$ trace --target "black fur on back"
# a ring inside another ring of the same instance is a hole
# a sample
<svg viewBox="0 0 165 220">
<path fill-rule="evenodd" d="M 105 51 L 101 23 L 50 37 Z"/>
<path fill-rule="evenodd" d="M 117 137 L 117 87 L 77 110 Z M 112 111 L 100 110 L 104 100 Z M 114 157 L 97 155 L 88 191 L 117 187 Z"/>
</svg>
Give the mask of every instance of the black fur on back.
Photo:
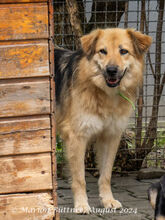
<svg viewBox="0 0 165 220">
<path fill-rule="evenodd" d="M 159 180 L 161 181 L 153 184 L 152 184 L 148 190 L 148 196 L 150 201 L 151 201 L 151 197 L 150 192 L 155 191 L 155 194 L 157 191 L 157 194 L 155 204 L 155 215 L 154 220 L 156 220 L 158 216 L 163 216 L 165 219 L 165 175 Z"/>
<path fill-rule="evenodd" d="M 155 213 L 155 217 L 161 216 L 165 217 L 165 198 L 161 187 L 160 185 L 158 192 L 156 200 Z"/>
<path fill-rule="evenodd" d="M 61 49 L 55 49 L 55 83 L 56 91 L 55 89 L 56 95 L 56 103 L 59 104 L 60 104 L 61 98 L 61 93 L 63 89 L 64 89 L 67 94 L 71 85 L 71 82 L 76 79 L 76 67 L 77 67 L 80 60 L 84 55 L 83 51 L 82 50 L 78 50 L 74 52 L 69 50 Z"/>
</svg>

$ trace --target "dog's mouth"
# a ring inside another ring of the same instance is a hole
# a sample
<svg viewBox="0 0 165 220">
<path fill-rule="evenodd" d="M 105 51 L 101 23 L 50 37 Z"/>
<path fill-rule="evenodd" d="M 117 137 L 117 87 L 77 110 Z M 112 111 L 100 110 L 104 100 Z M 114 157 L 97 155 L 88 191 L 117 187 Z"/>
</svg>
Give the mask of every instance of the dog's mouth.
<svg viewBox="0 0 165 220">
<path fill-rule="evenodd" d="M 116 79 L 118 78 L 110 78 L 110 77 L 106 79 L 106 82 L 109 87 L 117 87 L 115 86 L 119 85 L 120 81 L 120 78 Z"/>
<path fill-rule="evenodd" d="M 125 74 L 127 70 L 127 68 L 126 68 L 123 73 L 122 76 L 118 77 L 120 76 L 113 77 L 115 76 L 111 77 L 110 76 L 105 78 L 106 82 L 106 83 L 109 87 L 113 87 L 113 88 L 119 85 Z"/>
</svg>

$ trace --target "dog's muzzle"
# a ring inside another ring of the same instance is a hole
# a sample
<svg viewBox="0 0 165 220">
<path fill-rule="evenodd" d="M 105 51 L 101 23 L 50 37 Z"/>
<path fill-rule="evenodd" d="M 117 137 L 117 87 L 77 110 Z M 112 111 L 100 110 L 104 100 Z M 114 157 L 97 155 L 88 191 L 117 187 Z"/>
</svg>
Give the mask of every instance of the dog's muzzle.
<svg viewBox="0 0 165 220">
<path fill-rule="evenodd" d="M 122 79 L 125 75 L 127 71 L 127 69 L 126 67 L 122 74 L 119 74 L 118 68 L 115 66 L 109 66 L 111 67 L 107 67 L 106 72 L 104 75 L 105 76 L 106 84 L 110 87 L 115 87 L 119 85 Z"/>
</svg>

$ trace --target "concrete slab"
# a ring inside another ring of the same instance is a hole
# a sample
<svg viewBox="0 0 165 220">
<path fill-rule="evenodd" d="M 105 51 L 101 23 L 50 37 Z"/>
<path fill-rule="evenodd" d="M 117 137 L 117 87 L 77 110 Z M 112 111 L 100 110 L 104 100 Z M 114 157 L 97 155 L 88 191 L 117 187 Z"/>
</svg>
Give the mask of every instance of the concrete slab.
<svg viewBox="0 0 165 220">
<path fill-rule="evenodd" d="M 141 169 L 138 173 L 137 178 L 140 179 L 152 179 L 159 178 L 165 174 L 165 170 L 160 168 L 155 168 L 151 167 L 149 168 Z"/>
</svg>

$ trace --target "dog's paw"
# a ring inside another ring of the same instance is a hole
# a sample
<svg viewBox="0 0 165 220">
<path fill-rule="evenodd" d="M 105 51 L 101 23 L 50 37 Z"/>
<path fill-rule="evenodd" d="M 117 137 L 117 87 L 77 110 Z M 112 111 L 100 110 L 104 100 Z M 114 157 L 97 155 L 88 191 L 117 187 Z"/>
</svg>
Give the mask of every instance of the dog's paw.
<svg viewBox="0 0 165 220">
<path fill-rule="evenodd" d="M 118 200 L 113 199 L 110 199 L 106 200 L 102 200 L 103 206 L 106 208 L 112 208 L 119 209 L 123 206 L 122 205 Z"/>
<path fill-rule="evenodd" d="M 75 207 L 75 213 L 80 214 L 89 214 L 91 211 L 91 209 L 89 205 L 88 204 L 88 203 L 84 204 L 77 204 Z"/>
</svg>

